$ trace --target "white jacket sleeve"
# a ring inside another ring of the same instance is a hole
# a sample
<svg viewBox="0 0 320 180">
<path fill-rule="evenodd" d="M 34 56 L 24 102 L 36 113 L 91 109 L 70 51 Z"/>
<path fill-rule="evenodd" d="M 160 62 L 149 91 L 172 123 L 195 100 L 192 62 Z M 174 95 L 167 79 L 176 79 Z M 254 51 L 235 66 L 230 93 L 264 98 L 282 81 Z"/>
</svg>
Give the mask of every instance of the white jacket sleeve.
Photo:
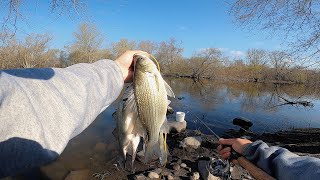
<svg viewBox="0 0 320 180">
<path fill-rule="evenodd" d="M 118 97 L 123 87 L 124 82 L 120 68 L 114 61 L 108 60 L 101 60 L 91 64 L 81 63 L 65 68 L 20 69 L 4 70 L 0 71 L 0 178 L 21 172 L 27 168 L 31 168 L 45 164 L 55 159 L 65 148 L 69 140 L 80 133 L 92 123 L 98 115 Z"/>
</svg>

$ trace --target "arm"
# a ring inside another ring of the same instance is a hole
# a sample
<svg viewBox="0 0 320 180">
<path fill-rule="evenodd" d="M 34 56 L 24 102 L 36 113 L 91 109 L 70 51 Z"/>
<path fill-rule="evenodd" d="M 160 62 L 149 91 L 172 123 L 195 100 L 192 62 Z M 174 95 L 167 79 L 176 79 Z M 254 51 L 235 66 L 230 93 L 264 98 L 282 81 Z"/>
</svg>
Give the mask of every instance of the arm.
<svg viewBox="0 0 320 180">
<path fill-rule="evenodd" d="M 304 156 L 299 156 L 291 152 L 284 148 L 273 146 L 270 147 L 265 143 L 261 141 L 256 141 L 244 148 L 244 156 L 249 160 L 256 164 L 261 168 L 278 179 L 316 179 L 320 178 L 320 159 Z"/>
<path fill-rule="evenodd" d="M 132 80 L 132 55 L 141 51 L 130 51 L 119 57 L 116 61 L 106 60 L 101 60 L 91 64 L 81 63 L 66 68 L 18 69 L 0 71 L 0 163 L 0 178 L 21 172 L 27 168 L 31 168 L 46 164 L 59 156 L 66 146 L 69 140 L 79 134 L 92 123 L 97 116 L 117 98 L 122 89 L 124 82 Z"/>
<path fill-rule="evenodd" d="M 244 139 L 219 139 L 220 144 L 231 145 L 234 150 L 243 155 L 249 160 L 256 164 L 259 167 L 269 174 L 278 179 L 316 179 L 320 177 L 320 160 L 316 158 L 299 156 L 291 152 L 284 148 L 273 146 L 270 147 L 265 143 L 261 141 L 252 142 L 248 140 Z M 218 149 L 223 158 L 228 158 L 230 155 L 230 148 L 224 148 L 220 145 Z"/>
</svg>

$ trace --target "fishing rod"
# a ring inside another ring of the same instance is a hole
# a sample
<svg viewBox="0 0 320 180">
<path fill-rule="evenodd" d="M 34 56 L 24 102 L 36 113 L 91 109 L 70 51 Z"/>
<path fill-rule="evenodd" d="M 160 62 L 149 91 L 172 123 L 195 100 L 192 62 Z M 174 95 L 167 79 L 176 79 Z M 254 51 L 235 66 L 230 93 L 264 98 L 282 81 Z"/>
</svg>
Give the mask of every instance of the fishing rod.
<svg viewBox="0 0 320 180">
<path fill-rule="evenodd" d="M 231 145 L 225 145 L 222 147 L 230 147 L 231 149 L 230 161 L 231 160 L 237 160 L 239 165 L 246 169 L 252 176 L 258 180 L 275 180 L 275 178 L 274 178 L 258 167 L 256 166 L 251 162 L 243 156 L 238 153 L 233 149 Z M 220 138 L 210 127 L 199 118 L 195 115 L 193 113 L 193 117 L 194 115 L 200 123 L 201 122 L 219 141 Z M 189 110 L 187 113 L 190 112 Z"/>
</svg>

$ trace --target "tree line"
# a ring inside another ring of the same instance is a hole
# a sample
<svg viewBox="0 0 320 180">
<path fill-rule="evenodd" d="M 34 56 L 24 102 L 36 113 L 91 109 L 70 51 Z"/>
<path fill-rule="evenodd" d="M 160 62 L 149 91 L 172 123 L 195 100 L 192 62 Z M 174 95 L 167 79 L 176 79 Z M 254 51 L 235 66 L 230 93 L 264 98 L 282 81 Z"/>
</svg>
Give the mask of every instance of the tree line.
<svg viewBox="0 0 320 180">
<path fill-rule="evenodd" d="M 160 42 L 156 42 L 147 40 L 139 41 L 124 39 L 111 43 L 109 47 L 103 47 L 104 37 L 94 24 L 86 23 L 82 23 L 73 34 L 73 42 L 62 49 L 58 49 L 50 48 L 50 44 L 53 39 L 49 34 L 33 34 L 29 35 L 23 39 L 18 39 L 14 34 L 4 31 L 0 33 L 0 69 L 21 68 L 60 67 L 66 67 L 78 63 L 91 63 L 100 59 L 114 59 L 126 51 L 136 49 L 143 50 L 154 55 L 159 62 L 161 71 L 164 75 L 197 79 L 205 78 L 210 79 L 262 82 L 270 81 L 274 82 L 291 83 L 306 83 L 319 84 L 320 78 L 320 72 L 315 67 L 301 66 L 299 59 L 283 51 L 269 51 L 261 49 L 250 49 L 246 51 L 245 57 L 236 59 L 226 55 L 221 49 L 213 47 L 194 52 L 192 56 L 187 58 L 183 56 L 183 50 L 182 43 L 173 38 Z"/>
</svg>

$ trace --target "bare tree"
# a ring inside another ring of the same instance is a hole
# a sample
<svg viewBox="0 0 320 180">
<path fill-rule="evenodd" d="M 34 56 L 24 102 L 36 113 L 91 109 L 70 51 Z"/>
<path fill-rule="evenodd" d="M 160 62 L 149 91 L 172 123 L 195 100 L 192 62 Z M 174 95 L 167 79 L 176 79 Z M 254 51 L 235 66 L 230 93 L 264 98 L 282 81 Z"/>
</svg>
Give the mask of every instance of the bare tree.
<svg viewBox="0 0 320 180">
<path fill-rule="evenodd" d="M 159 61 L 161 68 L 161 69 L 165 70 L 162 72 L 172 72 L 174 64 L 174 63 L 178 63 L 179 60 L 182 59 L 182 55 L 183 49 L 181 46 L 181 43 L 179 43 L 173 38 L 172 38 L 167 41 L 161 42 L 158 50 L 156 56 Z"/>
<path fill-rule="evenodd" d="M 0 23 L 2 27 L 2 31 L 7 31 L 14 32 L 18 29 L 17 25 L 18 21 L 25 21 L 26 19 L 26 15 L 30 10 L 25 8 L 27 3 L 29 3 L 27 4 L 33 3 L 36 7 L 37 1 L 12 0 L 4 0 L 0 1 L 0 8 L 2 13 L 0 15 Z M 51 12 L 51 13 L 55 13 L 59 15 L 66 14 L 67 14 L 71 17 L 75 14 L 79 15 L 84 12 L 84 7 L 85 9 L 86 5 L 82 0 L 51 0 L 48 6 Z"/>
<path fill-rule="evenodd" d="M 85 23 L 81 23 L 83 24 L 80 24 L 77 31 L 73 33 L 75 39 L 73 43 L 70 47 L 70 54 L 69 58 L 72 63 L 76 63 L 85 62 L 91 63 L 101 58 L 100 49 L 102 44 L 104 40 L 103 36 L 94 24 Z"/>
<path fill-rule="evenodd" d="M 197 53 L 190 58 L 189 63 L 190 68 L 192 71 L 191 77 L 199 79 L 204 76 L 212 76 L 215 68 L 217 66 L 221 59 L 222 54 L 220 50 L 216 48 L 207 48 Z"/>
<path fill-rule="evenodd" d="M 251 74 L 251 78 L 256 82 L 260 79 L 262 78 L 262 73 L 264 69 L 267 62 L 267 53 L 265 50 L 259 49 L 250 49 L 246 52 L 246 56 L 248 64 Z"/>
<path fill-rule="evenodd" d="M 263 30 L 269 30 L 280 37 L 283 37 L 285 42 L 292 48 L 291 51 L 300 55 L 309 55 L 315 57 L 319 57 L 320 51 L 320 11 L 319 7 L 320 5 L 320 1 L 310 0 L 270 0 L 266 1 L 262 0 L 229 0 L 231 3 L 231 7 L 230 11 L 234 16 L 237 22 L 241 25 L 252 28 L 259 28 Z M 312 59 L 308 58 L 309 63 Z"/>
<path fill-rule="evenodd" d="M 293 63 L 293 61 L 292 57 L 288 54 L 282 51 L 273 51 L 269 53 L 269 57 L 273 68 L 274 68 L 275 74 L 274 72 L 275 80 L 279 81 L 281 80 L 285 80 L 285 75 L 287 74 L 290 67 Z"/>
<path fill-rule="evenodd" d="M 113 57 L 117 57 L 124 53 L 125 51 L 130 50 L 134 50 L 136 47 L 136 42 L 134 41 L 130 41 L 127 39 L 121 39 L 119 40 L 121 41 L 112 43 L 111 47 L 112 51 L 111 49 L 113 55 L 115 56 Z"/>
<path fill-rule="evenodd" d="M 159 45 L 155 42 L 147 40 L 143 41 L 140 41 L 138 44 L 137 48 L 140 50 L 145 51 L 151 54 L 155 54 L 157 50 L 158 46 Z"/>
<path fill-rule="evenodd" d="M 44 67 L 59 66 L 59 61 L 57 60 L 57 56 L 58 50 L 53 49 L 49 49 L 49 44 L 52 38 L 46 34 L 33 34 L 26 37 L 24 41 L 20 41 L 15 38 L 15 36 L 8 35 L 0 33 L 1 40 L 0 47 L 0 69 L 13 68 L 23 68 Z"/>
</svg>

